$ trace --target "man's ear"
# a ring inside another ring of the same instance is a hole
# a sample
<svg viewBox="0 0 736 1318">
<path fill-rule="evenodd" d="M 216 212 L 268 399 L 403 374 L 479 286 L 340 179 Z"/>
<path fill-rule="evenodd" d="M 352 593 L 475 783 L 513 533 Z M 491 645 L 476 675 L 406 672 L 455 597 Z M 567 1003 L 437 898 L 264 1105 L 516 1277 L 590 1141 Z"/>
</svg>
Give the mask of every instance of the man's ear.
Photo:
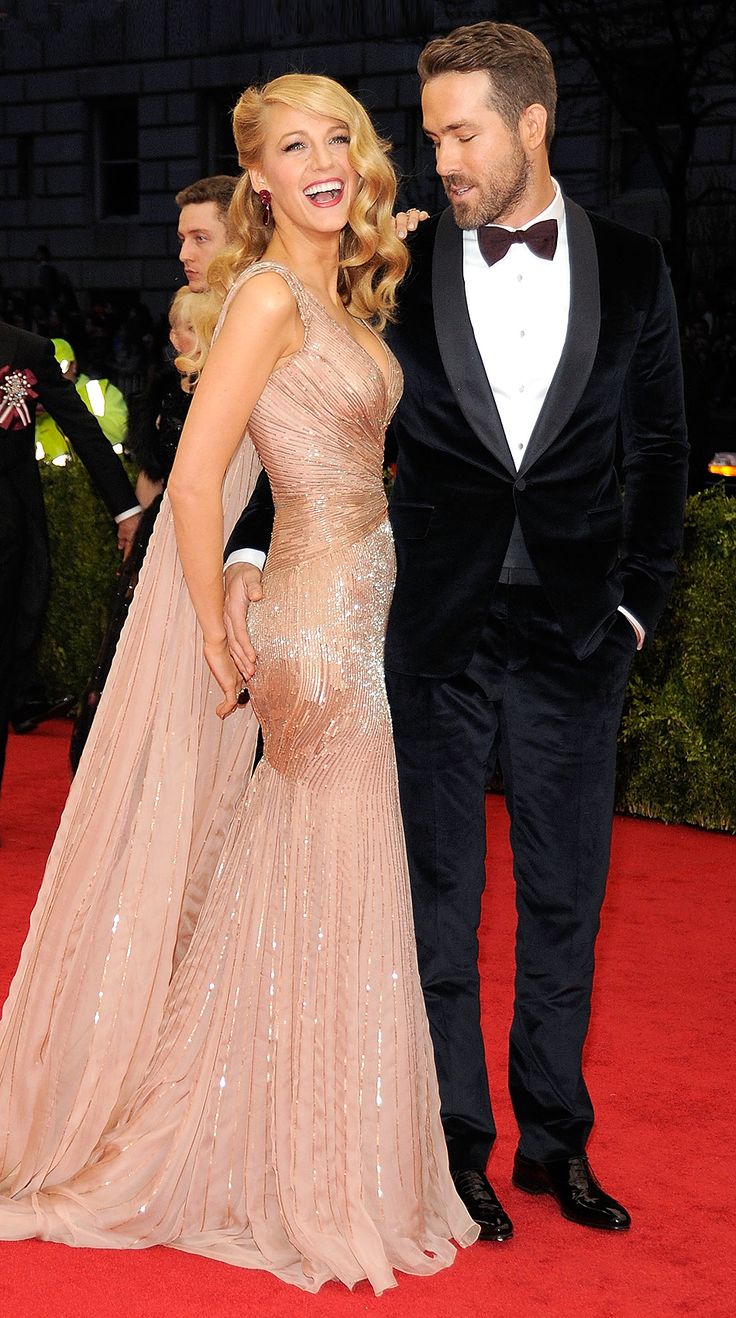
<svg viewBox="0 0 736 1318">
<path fill-rule="evenodd" d="M 523 144 L 530 152 L 545 146 L 548 116 L 545 107 L 538 103 L 534 103 L 523 110 L 519 123 L 519 129 Z"/>
</svg>

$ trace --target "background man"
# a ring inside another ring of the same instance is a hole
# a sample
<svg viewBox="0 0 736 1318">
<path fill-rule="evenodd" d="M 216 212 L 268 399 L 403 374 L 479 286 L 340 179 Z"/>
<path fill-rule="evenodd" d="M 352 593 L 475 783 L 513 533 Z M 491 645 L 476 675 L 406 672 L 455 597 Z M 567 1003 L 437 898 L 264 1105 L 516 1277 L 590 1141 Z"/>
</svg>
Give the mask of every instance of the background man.
<svg viewBox="0 0 736 1318">
<path fill-rule="evenodd" d="M 206 275 L 208 264 L 228 242 L 227 213 L 237 181 L 236 177 L 217 175 L 193 182 L 176 194 L 176 202 L 180 209 L 178 232 L 180 247 L 179 259 L 182 263 L 189 287 L 194 292 L 203 292 L 207 287 Z"/>
</svg>

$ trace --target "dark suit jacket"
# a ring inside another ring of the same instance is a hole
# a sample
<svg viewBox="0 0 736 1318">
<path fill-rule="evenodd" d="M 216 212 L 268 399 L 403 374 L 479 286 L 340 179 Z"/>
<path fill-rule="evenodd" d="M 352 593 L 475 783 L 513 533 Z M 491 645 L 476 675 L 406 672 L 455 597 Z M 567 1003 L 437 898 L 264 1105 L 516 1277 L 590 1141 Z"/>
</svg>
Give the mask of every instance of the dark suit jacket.
<svg viewBox="0 0 736 1318">
<path fill-rule="evenodd" d="M 678 330 L 671 288 L 659 243 L 587 212 L 567 200 L 571 285 L 569 327 L 561 359 L 517 474 L 467 314 L 462 271 L 462 236 L 449 209 L 421 225 L 411 241 L 412 267 L 400 293 L 400 317 L 386 335 L 403 368 L 406 386 L 391 429 L 398 449 L 397 477 L 390 508 L 399 570 L 386 641 L 386 666 L 401 672 L 443 677 L 464 669 L 474 651 L 517 515 L 537 575 L 575 653 L 581 658 L 597 647 L 620 602 L 639 618 L 650 636 L 665 606 L 680 543 L 687 474 L 687 454 Z M 257 543 L 266 519 L 258 507 L 236 527 L 227 550 Z M 617 442 L 622 453 L 621 470 L 616 467 Z"/>
<path fill-rule="evenodd" d="M 10 371 L 29 372 L 37 398 L 26 398 L 30 424 L 0 428 L 0 480 L 9 512 L 5 534 L 21 535 L 24 548 L 23 579 L 20 592 L 21 613 L 18 649 L 25 649 L 31 644 L 42 618 L 48 586 L 48 558 L 45 517 L 41 481 L 35 454 L 35 412 L 40 401 L 66 435 L 89 473 L 113 517 L 136 506 L 137 500 L 122 464 L 91 413 L 87 409 L 72 383 L 65 379 L 55 359 L 53 346 L 49 340 L 0 321 L 0 368 L 9 367 Z M 0 412 L 4 400 L 0 393 Z"/>
</svg>

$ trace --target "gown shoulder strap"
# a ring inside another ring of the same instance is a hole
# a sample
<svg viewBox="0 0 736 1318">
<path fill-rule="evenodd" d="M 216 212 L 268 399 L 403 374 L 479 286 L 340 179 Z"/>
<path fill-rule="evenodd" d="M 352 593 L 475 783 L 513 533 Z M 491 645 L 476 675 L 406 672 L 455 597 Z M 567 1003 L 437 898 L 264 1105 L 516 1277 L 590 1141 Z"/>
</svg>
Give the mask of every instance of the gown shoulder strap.
<svg viewBox="0 0 736 1318">
<path fill-rule="evenodd" d="M 288 285 L 295 299 L 306 332 L 310 327 L 312 310 L 308 294 L 294 272 L 280 263 L 269 261 L 258 261 L 249 266 L 238 275 L 226 296 L 213 336 L 213 342 L 221 328 L 232 300 L 244 283 L 258 274 L 270 272 L 279 274 Z"/>
</svg>

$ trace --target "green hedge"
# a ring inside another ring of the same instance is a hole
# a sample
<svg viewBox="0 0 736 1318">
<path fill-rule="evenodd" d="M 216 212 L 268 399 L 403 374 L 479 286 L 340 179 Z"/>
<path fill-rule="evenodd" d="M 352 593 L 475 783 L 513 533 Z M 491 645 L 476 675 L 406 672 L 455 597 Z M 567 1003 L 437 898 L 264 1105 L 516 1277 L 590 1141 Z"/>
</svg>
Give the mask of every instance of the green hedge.
<svg viewBox="0 0 736 1318">
<path fill-rule="evenodd" d="M 82 692 L 92 671 L 106 625 L 109 607 L 115 591 L 120 555 L 116 545 L 116 530 L 112 519 L 92 486 L 85 469 L 79 461 L 73 461 L 63 467 L 42 463 L 41 473 L 49 529 L 52 569 L 51 591 L 47 616 L 38 658 L 38 669 L 49 693 Z"/>
<path fill-rule="evenodd" d="M 619 808 L 629 813 L 736 832 L 736 556 L 736 498 L 726 497 L 721 486 L 689 499 L 686 514 L 685 543 L 675 590 L 652 645 L 637 658 L 632 672 L 620 739 L 619 772 Z"/>
<path fill-rule="evenodd" d="M 674 595 L 653 643 L 635 660 L 621 732 L 618 806 L 628 813 L 736 832 L 736 501 L 717 489 L 691 499 L 687 507 L 685 546 Z M 93 667 L 114 589 L 119 560 L 113 526 L 79 462 L 64 467 L 44 466 L 42 470 L 54 568 L 50 605 L 40 653 L 40 669 L 50 691 L 82 690 Z"/>
</svg>

